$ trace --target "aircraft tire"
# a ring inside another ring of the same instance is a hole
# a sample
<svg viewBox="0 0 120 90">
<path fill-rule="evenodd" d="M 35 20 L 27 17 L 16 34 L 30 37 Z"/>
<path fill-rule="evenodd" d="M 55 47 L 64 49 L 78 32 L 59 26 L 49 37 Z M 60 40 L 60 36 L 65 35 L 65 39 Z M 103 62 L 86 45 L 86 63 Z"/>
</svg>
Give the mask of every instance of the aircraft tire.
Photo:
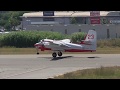
<svg viewBox="0 0 120 90">
<path fill-rule="evenodd" d="M 52 56 L 55 58 L 57 55 L 55 51 L 53 54 L 52 52 Z"/>
<path fill-rule="evenodd" d="M 39 53 L 40 52 L 37 52 L 37 56 Z"/>
<path fill-rule="evenodd" d="M 58 52 L 58 56 L 62 56 L 62 52 Z"/>
</svg>

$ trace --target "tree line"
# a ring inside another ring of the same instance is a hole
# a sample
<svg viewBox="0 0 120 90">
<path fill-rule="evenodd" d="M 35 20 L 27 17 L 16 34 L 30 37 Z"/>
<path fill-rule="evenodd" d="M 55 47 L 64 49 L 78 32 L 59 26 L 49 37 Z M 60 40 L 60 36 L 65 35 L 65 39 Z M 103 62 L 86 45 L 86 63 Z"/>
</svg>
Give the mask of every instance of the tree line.
<svg viewBox="0 0 120 90">
<path fill-rule="evenodd" d="M 21 16 L 25 13 L 29 12 L 31 11 L 2 11 L 4 12 L 0 12 L 0 28 L 2 28 L 6 31 L 16 30 L 15 29 L 15 27 L 21 24 L 21 20 L 23 20 L 19 17 Z"/>
</svg>

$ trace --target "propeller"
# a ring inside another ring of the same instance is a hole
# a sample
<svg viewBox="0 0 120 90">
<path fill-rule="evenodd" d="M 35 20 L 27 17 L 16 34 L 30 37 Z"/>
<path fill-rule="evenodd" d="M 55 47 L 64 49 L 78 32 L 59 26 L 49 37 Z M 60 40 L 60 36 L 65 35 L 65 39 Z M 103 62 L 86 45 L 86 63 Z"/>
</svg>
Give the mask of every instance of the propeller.
<svg viewBox="0 0 120 90">
<path fill-rule="evenodd" d="M 44 51 L 44 40 L 41 40 L 40 43 L 41 47 L 41 51 Z"/>
<path fill-rule="evenodd" d="M 42 50 L 40 51 L 44 51 L 44 39 L 41 39 L 43 40 L 39 40 L 41 41 L 39 42 L 34 45 L 36 48 L 37 54 L 39 54 L 39 48 Z"/>
</svg>

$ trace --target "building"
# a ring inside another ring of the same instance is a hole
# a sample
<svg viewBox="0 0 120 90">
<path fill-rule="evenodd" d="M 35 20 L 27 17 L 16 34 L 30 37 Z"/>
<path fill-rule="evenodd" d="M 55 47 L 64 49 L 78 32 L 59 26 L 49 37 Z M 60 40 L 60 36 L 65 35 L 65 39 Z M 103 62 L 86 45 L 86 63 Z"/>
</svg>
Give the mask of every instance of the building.
<svg viewBox="0 0 120 90">
<path fill-rule="evenodd" d="M 99 33 L 98 35 L 98 39 L 109 38 L 116 38 L 120 37 L 120 11 L 101 11 L 94 14 L 89 11 L 43 11 L 45 12 L 39 11 L 41 12 L 36 12 L 24 13 L 22 17 L 21 15 L 22 21 L 21 28 L 25 30 L 32 30 L 49 31 L 55 31 L 60 32 L 64 34 L 70 34 L 76 32 L 82 32 L 80 31 L 86 32 L 90 29 L 94 29 Z"/>
<path fill-rule="evenodd" d="M 22 14 L 24 15 L 22 16 L 21 17 L 23 21 L 23 24 L 28 25 L 34 25 L 38 24 L 36 25 L 47 24 L 73 24 L 72 22 L 73 18 L 75 20 L 77 24 L 91 24 L 91 19 L 90 12 L 88 11 L 63 11 L 59 12 L 61 11 L 56 11 L 50 12 L 50 10 L 48 14 L 47 12 L 48 16 L 47 14 L 46 16 L 44 12 L 34 12 Z M 118 11 L 100 11 L 100 24 L 109 24 L 120 23 L 120 12 Z M 94 18 L 99 16 L 93 16 Z"/>
</svg>

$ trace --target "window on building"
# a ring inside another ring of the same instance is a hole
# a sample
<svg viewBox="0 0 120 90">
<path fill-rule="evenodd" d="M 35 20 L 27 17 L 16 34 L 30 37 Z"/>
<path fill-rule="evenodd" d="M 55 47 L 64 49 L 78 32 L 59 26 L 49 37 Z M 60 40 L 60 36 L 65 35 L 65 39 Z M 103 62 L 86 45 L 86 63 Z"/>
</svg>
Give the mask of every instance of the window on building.
<svg viewBox="0 0 120 90">
<path fill-rule="evenodd" d="M 53 32 L 53 29 L 49 30 Z"/>
<path fill-rule="evenodd" d="M 81 32 L 81 29 L 79 29 L 79 32 Z"/>
<path fill-rule="evenodd" d="M 116 34 L 116 39 L 117 37 L 117 32 Z"/>
<path fill-rule="evenodd" d="M 67 29 L 65 29 L 65 34 L 67 34 Z"/>
<path fill-rule="evenodd" d="M 107 38 L 110 38 L 109 28 L 108 30 L 107 28 Z"/>
<path fill-rule="evenodd" d="M 84 17 L 77 17 L 75 18 L 77 23 L 82 24 L 86 24 L 87 22 L 86 23 L 86 18 Z"/>
<path fill-rule="evenodd" d="M 46 17 L 42 19 L 44 20 L 42 21 L 54 21 L 54 18 Z"/>
</svg>

